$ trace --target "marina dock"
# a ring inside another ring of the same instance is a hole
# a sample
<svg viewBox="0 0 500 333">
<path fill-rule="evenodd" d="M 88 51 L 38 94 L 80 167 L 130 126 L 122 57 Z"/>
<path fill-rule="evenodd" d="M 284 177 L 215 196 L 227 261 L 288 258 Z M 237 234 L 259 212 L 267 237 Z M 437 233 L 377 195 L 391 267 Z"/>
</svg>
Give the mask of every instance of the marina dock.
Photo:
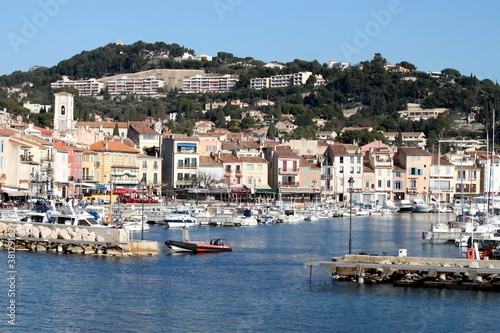
<svg viewBox="0 0 500 333">
<path fill-rule="evenodd" d="M 101 227 L 80 227 L 61 224 L 33 223 L 14 221 L 9 222 L 0 222 L 0 249 L 10 249 L 41 252 L 47 252 L 73 254 L 85 254 L 119 256 L 150 256 L 158 254 L 158 242 L 154 241 L 140 241 L 130 240 L 130 236 L 128 230 L 115 228 Z"/>
<path fill-rule="evenodd" d="M 334 279 L 341 281 L 356 281 L 361 284 L 369 284 L 390 283 L 396 286 L 429 287 L 457 289 L 500 291 L 500 261 L 494 260 L 475 260 L 465 259 L 392 256 L 364 255 L 346 255 L 342 257 L 333 257 L 331 261 L 307 262 L 305 266 L 325 266 Z"/>
</svg>

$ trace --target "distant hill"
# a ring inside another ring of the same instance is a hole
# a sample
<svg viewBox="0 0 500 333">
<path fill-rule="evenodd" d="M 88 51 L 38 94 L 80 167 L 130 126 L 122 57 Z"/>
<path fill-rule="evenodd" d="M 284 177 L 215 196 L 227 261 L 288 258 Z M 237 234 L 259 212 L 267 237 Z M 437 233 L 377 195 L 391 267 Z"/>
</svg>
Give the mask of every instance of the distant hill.
<svg viewBox="0 0 500 333">
<path fill-rule="evenodd" d="M 238 75 L 239 81 L 236 91 L 230 93 L 194 94 L 178 94 L 174 90 L 159 98 L 126 96 L 116 100 L 107 95 L 99 100 L 92 97 L 76 97 L 75 102 L 75 116 L 80 120 L 91 120 L 96 115 L 122 121 L 143 119 L 148 116 L 167 119 L 172 112 L 179 115 L 178 121 L 169 125 L 175 131 L 189 133 L 191 125 L 198 120 L 213 120 L 217 126 L 226 127 L 233 131 L 245 130 L 244 126 L 255 125 L 250 121 L 241 122 L 242 109 L 228 105 L 221 109 L 203 111 L 205 104 L 211 101 L 227 101 L 238 99 L 254 108 L 252 103 L 255 98 L 273 99 L 275 105 L 260 108 L 272 119 L 256 126 L 273 126 L 282 114 L 293 114 L 298 128 L 287 137 L 313 138 L 318 130 L 313 118 L 321 118 L 327 121 L 324 130 L 341 130 L 343 126 L 371 127 L 381 131 L 423 131 L 431 141 L 442 135 L 478 138 L 485 137 L 484 124 L 491 123 L 493 111 L 499 119 L 497 103 L 500 87 L 490 80 L 478 80 L 473 74 L 466 76 L 451 68 L 445 68 L 438 74 L 418 71 L 417 66 L 406 61 L 391 66 L 380 54 L 375 54 L 373 58 L 342 70 L 314 61 L 295 60 L 284 64 L 283 68 L 268 68 L 262 61 L 248 57 L 237 57 L 231 53 L 222 51 L 213 56 L 213 60 L 176 60 L 185 53 L 196 55 L 195 51 L 180 45 L 161 42 L 151 43 L 138 42 L 128 45 L 113 43 L 88 51 L 84 51 L 49 68 L 38 68 L 28 72 L 18 71 L 0 78 L 0 108 L 6 107 L 10 113 L 27 115 L 28 110 L 21 107 L 24 100 L 45 105 L 53 103 L 53 92 L 50 88 L 50 84 L 65 75 L 73 79 L 94 78 L 105 81 L 118 75 L 156 75 L 165 80 L 168 88 L 179 88 L 182 79 L 176 69 L 190 70 L 192 74 L 205 72 Z M 252 90 L 247 87 L 252 78 L 309 71 L 314 74 L 305 85 L 273 89 Z M 408 102 L 432 108 L 445 108 L 450 111 L 435 119 L 412 121 L 400 118 L 398 111 L 406 109 Z M 459 118 L 471 119 L 484 126 L 477 126 L 470 131 L 466 129 L 455 130 L 451 125 Z M 51 126 L 51 113 L 30 115 L 30 120 L 40 125 Z M 314 75 L 320 75 L 326 83 L 317 87 Z M 228 124 L 225 120 L 227 115 L 232 119 Z"/>
</svg>

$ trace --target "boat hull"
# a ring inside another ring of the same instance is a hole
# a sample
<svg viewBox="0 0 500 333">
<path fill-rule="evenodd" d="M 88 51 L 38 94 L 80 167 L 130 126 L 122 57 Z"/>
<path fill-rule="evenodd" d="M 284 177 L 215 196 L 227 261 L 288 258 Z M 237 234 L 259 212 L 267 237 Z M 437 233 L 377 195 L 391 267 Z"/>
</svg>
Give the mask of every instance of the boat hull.
<svg viewBox="0 0 500 333">
<path fill-rule="evenodd" d="M 224 252 L 228 252 L 233 251 L 231 247 L 227 245 L 221 245 L 204 243 L 192 242 L 183 242 L 177 241 L 169 240 L 165 242 L 165 245 L 171 249 L 176 252 L 193 253 L 201 253 Z"/>
</svg>

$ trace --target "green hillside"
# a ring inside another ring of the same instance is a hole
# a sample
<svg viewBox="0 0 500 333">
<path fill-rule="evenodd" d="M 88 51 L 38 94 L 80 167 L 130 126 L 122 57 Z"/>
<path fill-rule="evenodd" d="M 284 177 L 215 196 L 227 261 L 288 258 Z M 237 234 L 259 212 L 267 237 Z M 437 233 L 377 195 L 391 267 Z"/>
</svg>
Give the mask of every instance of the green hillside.
<svg viewBox="0 0 500 333">
<path fill-rule="evenodd" d="M 217 52 L 212 61 L 194 60 L 177 61 L 173 59 L 185 53 L 195 54 L 194 50 L 175 44 L 167 44 L 163 42 L 145 43 L 140 41 L 130 45 L 109 44 L 90 51 L 84 51 L 50 68 L 38 68 L 28 72 L 16 72 L 0 77 L 0 106 L 13 114 L 27 116 L 28 111 L 22 107 L 24 101 L 43 104 L 53 104 L 53 92 L 50 88 L 50 84 L 65 75 L 72 79 L 98 78 L 158 68 L 173 69 L 202 69 L 210 73 L 233 74 L 240 76 L 238 86 L 234 92 L 221 94 L 182 94 L 176 91 L 165 91 L 163 97 L 130 96 L 112 99 L 104 91 L 102 100 L 92 97 L 75 97 L 75 116 L 82 121 L 93 120 L 95 116 L 108 117 L 118 121 L 141 120 L 148 116 L 165 119 L 170 112 L 178 112 L 181 116 L 178 122 L 168 124 L 173 131 L 189 133 L 195 121 L 205 119 L 214 121 L 219 126 L 239 131 L 248 127 L 270 126 L 273 135 L 274 124 L 284 113 L 293 114 L 299 127 L 290 137 L 313 138 L 318 129 L 312 119 L 318 117 L 326 120 L 325 130 L 339 130 L 345 126 L 365 126 L 384 131 L 423 131 L 432 142 L 439 135 L 476 138 L 485 137 L 484 131 L 455 131 L 451 124 L 472 112 L 476 113 L 476 122 L 486 125 L 490 123 L 500 87 L 490 80 L 479 80 L 473 75 L 464 75 L 451 68 L 442 69 L 440 78 L 436 78 L 418 70 L 417 66 L 403 60 L 398 64 L 410 71 L 404 74 L 389 71 L 384 67 L 388 62 L 378 53 L 373 58 L 343 70 L 333 69 L 316 61 L 293 60 L 280 69 L 264 67 L 264 62 L 250 57 L 237 57 L 227 52 Z M 314 75 L 321 74 L 326 81 L 326 85 L 314 87 L 315 80 L 312 76 L 305 85 L 286 88 L 255 90 L 248 89 L 249 79 L 310 70 Z M 256 124 L 250 119 L 241 119 L 242 109 L 228 106 L 203 113 L 204 103 L 237 99 L 250 104 L 256 98 L 266 98 L 276 102 L 275 106 L 262 109 L 273 118 L 263 124 Z M 408 103 L 417 103 L 430 108 L 446 108 L 451 111 L 436 119 L 413 122 L 400 118 L 397 111 L 405 109 Z M 30 115 L 30 120 L 41 126 L 51 126 L 52 116 L 50 112 Z M 8 88 L 20 87 L 21 91 L 8 94 Z M 359 110 L 349 117 L 345 117 L 346 111 L 352 109 Z M 233 120 L 226 124 L 223 118 L 230 114 Z"/>
</svg>

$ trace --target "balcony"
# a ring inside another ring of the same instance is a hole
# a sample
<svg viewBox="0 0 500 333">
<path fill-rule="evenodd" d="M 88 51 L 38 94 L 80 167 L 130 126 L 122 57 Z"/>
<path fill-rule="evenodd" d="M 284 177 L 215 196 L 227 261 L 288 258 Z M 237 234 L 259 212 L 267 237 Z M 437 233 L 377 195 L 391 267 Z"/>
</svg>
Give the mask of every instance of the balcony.
<svg viewBox="0 0 500 333">
<path fill-rule="evenodd" d="M 95 176 L 84 175 L 83 177 L 83 181 L 91 181 L 98 180 L 93 177 Z"/>
<path fill-rule="evenodd" d="M 333 175 L 331 174 L 322 174 L 321 177 L 322 180 L 329 180 L 333 179 Z"/>
<path fill-rule="evenodd" d="M 284 170 L 281 168 L 279 168 L 279 175 L 298 175 L 299 171 L 299 168 L 295 169 L 290 169 Z"/>
<path fill-rule="evenodd" d="M 197 169 L 197 165 L 195 164 L 178 164 L 177 168 L 180 169 Z"/>
</svg>

